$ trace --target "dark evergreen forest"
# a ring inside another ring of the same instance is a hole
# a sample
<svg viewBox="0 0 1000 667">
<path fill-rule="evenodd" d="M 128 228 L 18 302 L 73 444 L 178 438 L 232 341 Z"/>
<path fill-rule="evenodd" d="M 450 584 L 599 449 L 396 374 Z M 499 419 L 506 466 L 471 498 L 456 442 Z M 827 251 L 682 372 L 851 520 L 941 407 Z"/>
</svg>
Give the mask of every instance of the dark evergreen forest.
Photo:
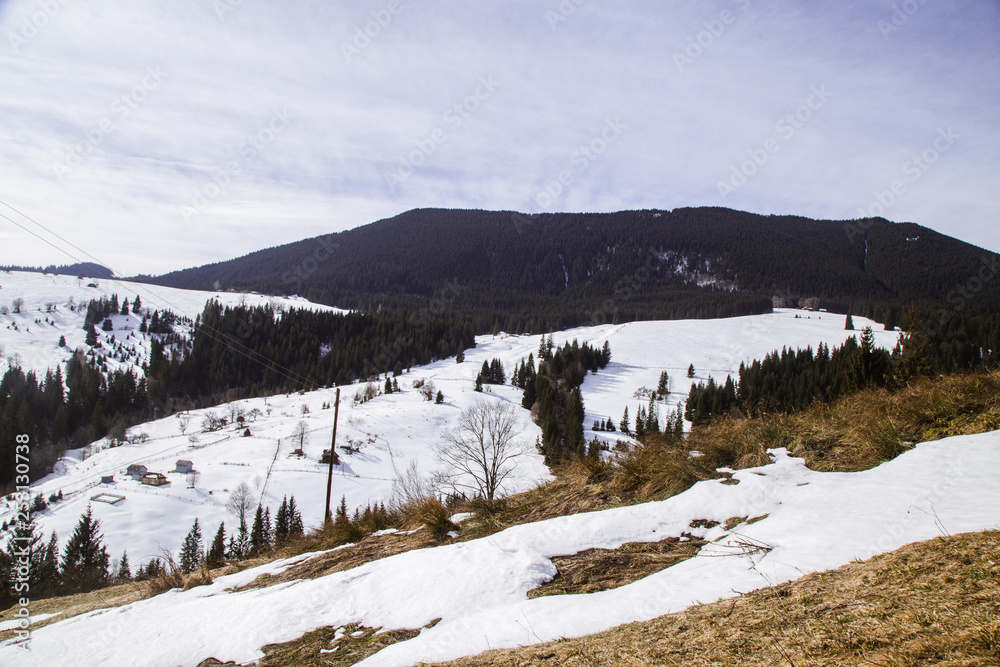
<svg viewBox="0 0 1000 667">
<path fill-rule="evenodd" d="M 649 319 L 724 317 L 769 312 L 773 302 L 856 313 L 896 326 L 909 308 L 958 308 L 964 316 L 995 313 L 1000 299 L 1000 282 L 994 280 L 999 256 L 917 225 L 876 219 L 853 221 L 820 221 L 794 216 L 766 216 L 719 208 L 684 208 L 671 211 L 646 210 L 596 214 L 543 214 L 527 216 L 513 212 L 419 209 L 351 230 L 256 252 L 233 260 L 146 279 L 159 284 L 191 288 L 252 290 L 275 294 L 298 294 L 318 302 L 367 312 L 412 313 L 431 306 L 440 292 L 448 293 L 447 313 L 470 322 L 477 334 L 500 330 L 537 333 L 595 323 Z"/>
</svg>

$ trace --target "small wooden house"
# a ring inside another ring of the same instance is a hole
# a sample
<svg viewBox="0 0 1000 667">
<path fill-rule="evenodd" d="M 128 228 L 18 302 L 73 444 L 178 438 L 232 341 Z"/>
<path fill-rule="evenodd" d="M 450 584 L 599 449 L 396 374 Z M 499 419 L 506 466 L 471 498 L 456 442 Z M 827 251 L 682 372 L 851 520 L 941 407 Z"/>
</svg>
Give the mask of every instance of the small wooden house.
<svg viewBox="0 0 1000 667">
<path fill-rule="evenodd" d="M 191 461 L 187 460 L 177 460 L 175 470 L 179 473 L 188 473 L 193 472 L 193 465 Z"/>
<path fill-rule="evenodd" d="M 141 481 L 148 471 L 146 466 L 139 464 L 130 464 L 126 470 L 126 474 L 136 481 Z"/>
<path fill-rule="evenodd" d="M 141 480 L 141 483 L 145 485 L 158 486 L 168 483 L 166 476 L 160 473 L 154 472 L 149 472 L 144 475 Z"/>
<path fill-rule="evenodd" d="M 114 482 L 114 476 L 112 475 L 104 475 L 101 479 L 101 483 L 104 484 L 113 484 Z"/>
</svg>

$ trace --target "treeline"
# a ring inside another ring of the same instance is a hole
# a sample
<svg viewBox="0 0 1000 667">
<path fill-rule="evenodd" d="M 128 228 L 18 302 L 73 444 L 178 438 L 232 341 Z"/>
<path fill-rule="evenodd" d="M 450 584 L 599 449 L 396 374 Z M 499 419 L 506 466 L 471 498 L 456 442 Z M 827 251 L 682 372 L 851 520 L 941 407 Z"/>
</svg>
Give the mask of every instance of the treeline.
<svg viewBox="0 0 1000 667">
<path fill-rule="evenodd" d="M 582 456 L 587 453 L 583 427 L 584 409 L 580 388 L 588 371 L 594 373 L 606 367 L 611 358 L 611 347 L 606 341 L 602 349 L 593 348 L 586 343 L 580 344 L 575 339 L 561 348 L 555 348 L 551 334 L 540 341 L 537 370 L 532 355 L 517 365 L 511 382 L 524 390 L 522 406 L 529 410 L 542 431 L 539 447 L 547 465 L 555 465 L 569 456 Z"/>
<path fill-rule="evenodd" d="M 427 363 L 476 346 L 471 326 L 454 320 L 298 310 L 276 313 L 269 307 L 225 307 L 214 301 L 208 303 L 195 325 L 191 341 L 182 344 L 174 333 L 153 334 L 146 378 L 131 370 L 108 371 L 97 339 L 89 357 L 80 351 L 66 363 L 65 390 L 61 368 L 41 376 L 12 366 L 0 381 L 0 490 L 10 488 L 14 477 L 14 444 L 16 435 L 28 435 L 31 442 L 31 481 L 46 475 L 67 447 L 89 443 L 110 434 L 116 445 L 124 440 L 126 427 L 183 409 L 198 408 L 247 397 L 349 384 L 354 380 Z M 115 298 L 91 301 L 87 317 L 89 327 L 123 308 Z M 154 311 L 149 331 L 163 323 L 163 332 L 171 331 L 176 315 Z"/>
<path fill-rule="evenodd" d="M 271 393 L 315 389 L 336 384 L 345 385 L 358 378 L 367 378 L 448 357 L 476 345 L 471 326 L 448 319 L 428 319 L 373 315 L 292 310 L 277 314 L 268 306 L 248 306 L 225 307 L 213 301 L 208 303 L 195 325 L 190 352 L 168 358 L 164 348 L 157 346 L 152 350 L 148 373 L 151 397 L 160 401 L 183 395 L 191 400 L 209 398 L 209 403 Z"/>
<path fill-rule="evenodd" d="M 829 402 L 839 397 L 868 387 L 901 386 L 912 377 L 996 368 L 1000 363 L 1000 316 L 965 318 L 955 315 L 946 320 L 936 321 L 913 311 L 906 316 L 907 329 L 892 352 L 875 347 L 873 331 L 868 328 L 861 332 L 860 339 L 851 336 L 843 345 L 832 349 L 822 344 L 816 349 L 774 351 L 761 361 L 740 365 L 737 381 L 730 377 L 720 384 L 712 380 L 691 386 L 685 409 L 685 418 L 697 425 L 736 408 L 742 415 L 755 416 L 771 413 L 788 413 L 802 410 L 817 401 Z"/>
<path fill-rule="evenodd" d="M 10 488 L 14 478 L 14 445 L 16 436 L 27 436 L 31 445 L 29 452 L 30 479 L 34 481 L 48 473 L 70 443 L 87 443 L 105 436 L 113 429 L 119 438 L 123 438 L 126 425 L 151 418 L 152 412 L 146 389 L 146 381 L 131 370 L 118 370 L 104 374 L 88 362 L 82 352 L 78 352 L 66 364 L 65 390 L 61 369 L 47 372 L 43 378 L 30 371 L 26 374 L 18 367 L 9 368 L 0 381 L 0 468 L 0 488 Z"/>
</svg>

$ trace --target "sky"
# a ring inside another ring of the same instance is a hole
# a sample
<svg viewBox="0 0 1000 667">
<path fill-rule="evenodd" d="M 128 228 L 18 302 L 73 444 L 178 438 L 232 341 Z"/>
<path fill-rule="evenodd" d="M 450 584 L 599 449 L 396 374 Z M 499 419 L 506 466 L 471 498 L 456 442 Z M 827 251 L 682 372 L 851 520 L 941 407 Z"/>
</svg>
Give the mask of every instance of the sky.
<svg viewBox="0 0 1000 667">
<path fill-rule="evenodd" d="M 0 0 L 0 265 L 45 265 L 97 260 L 123 275 L 157 274 L 244 255 L 255 250 L 351 228 L 419 207 L 513 210 L 529 213 L 721 206 L 756 212 L 851 220 L 872 215 L 918 223 L 994 251 L 1000 251 L 1000 169 L 1000 3 L 927 0 L 828 2 L 554 0 L 487 3 L 381 0 L 329 3 L 312 0 L 91 0 Z"/>
</svg>

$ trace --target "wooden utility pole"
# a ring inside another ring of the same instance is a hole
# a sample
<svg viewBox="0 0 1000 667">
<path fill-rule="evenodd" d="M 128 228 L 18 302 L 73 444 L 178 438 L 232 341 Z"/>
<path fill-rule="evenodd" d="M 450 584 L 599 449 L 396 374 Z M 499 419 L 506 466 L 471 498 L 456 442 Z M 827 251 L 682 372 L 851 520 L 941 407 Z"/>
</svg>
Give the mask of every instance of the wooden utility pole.
<svg viewBox="0 0 1000 667">
<path fill-rule="evenodd" d="M 331 502 L 333 472 L 334 466 L 337 429 L 339 410 L 340 389 L 338 386 L 336 390 L 335 409 L 335 414 L 329 461 L 328 478 L 324 519 L 324 524 L 329 523 L 332 517 L 330 508 Z"/>
</svg>

